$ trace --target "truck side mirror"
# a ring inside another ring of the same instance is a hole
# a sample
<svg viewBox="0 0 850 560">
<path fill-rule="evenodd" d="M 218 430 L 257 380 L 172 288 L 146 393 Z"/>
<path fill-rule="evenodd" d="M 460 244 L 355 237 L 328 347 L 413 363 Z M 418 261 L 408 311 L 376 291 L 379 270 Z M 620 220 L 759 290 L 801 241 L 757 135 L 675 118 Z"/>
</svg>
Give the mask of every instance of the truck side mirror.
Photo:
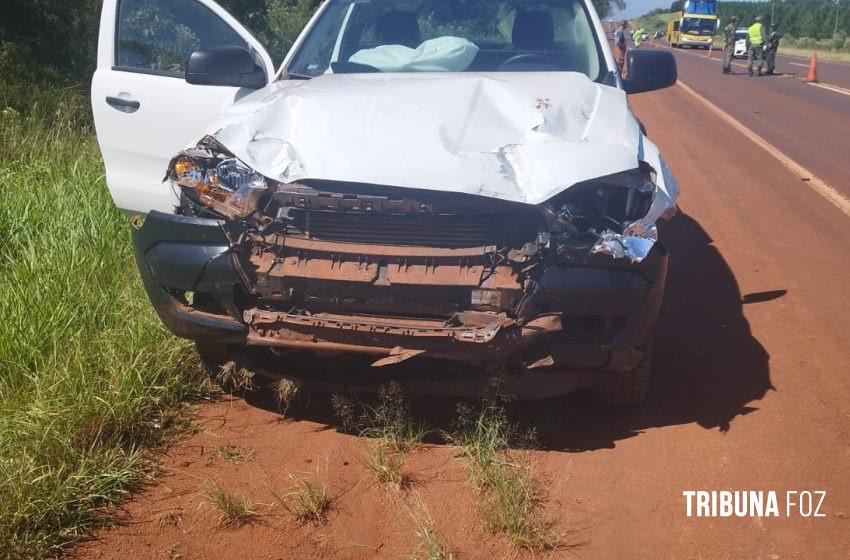
<svg viewBox="0 0 850 560">
<path fill-rule="evenodd" d="M 674 85 L 677 80 L 677 69 L 675 59 L 671 52 L 658 50 L 628 50 L 627 55 L 626 65 L 628 73 L 626 77 L 622 79 L 624 90 L 629 94 L 658 90 Z"/>
<path fill-rule="evenodd" d="M 265 71 L 248 49 L 242 46 L 228 45 L 199 50 L 192 53 L 186 68 L 185 79 L 187 83 L 198 85 L 227 86 L 257 89 L 264 87 L 269 81 Z"/>
</svg>

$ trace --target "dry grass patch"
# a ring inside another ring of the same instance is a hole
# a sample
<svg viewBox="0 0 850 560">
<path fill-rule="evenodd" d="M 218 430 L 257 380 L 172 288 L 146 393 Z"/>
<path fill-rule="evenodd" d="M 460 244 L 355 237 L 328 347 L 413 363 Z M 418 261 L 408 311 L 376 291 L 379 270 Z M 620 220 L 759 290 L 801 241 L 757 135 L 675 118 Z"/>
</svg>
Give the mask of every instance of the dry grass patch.
<svg viewBox="0 0 850 560">
<path fill-rule="evenodd" d="M 379 483 L 387 487 L 399 490 L 409 487 L 411 481 L 409 476 L 404 471 L 406 460 L 403 453 L 394 447 L 392 443 L 384 439 L 367 441 L 366 465 L 375 475 Z"/>
<path fill-rule="evenodd" d="M 182 521 L 183 511 L 181 507 L 176 509 L 165 513 L 159 518 L 159 528 L 163 529 L 169 526 L 176 526 Z"/>
<path fill-rule="evenodd" d="M 254 499 L 241 493 L 231 493 L 222 488 L 216 481 L 210 480 L 205 483 L 205 492 L 208 504 L 216 508 L 219 512 L 219 525 L 225 527 L 239 527 L 257 521 L 261 516 L 255 509 Z"/>
<path fill-rule="evenodd" d="M 229 443 L 218 446 L 215 450 L 216 455 L 220 458 L 233 464 L 239 464 L 249 460 L 255 455 L 253 449 L 243 448 Z"/>
<path fill-rule="evenodd" d="M 412 503 L 408 510 L 411 517 L 414 521 L 416 525 L 416 534 L 418 543 L 411 556 L 411 560 L 454 560 L 453 555 L 437 536 L 435 528 L 435 522 L 421 496 L 417 493 L 412 499 Z"/>
<path fill-rule="evenodd" d="M 315 482 L 306 478 L 297 478 L 290 474 L 290 478 L 292 482 L 292 489 L 287 493 L 280 495 L 275 491 L 273 491 L 278 501 L 296 521 L 304 523 L 309 522 L 320 524 L 324 523 L 332 506 L 332 501 L 326 484 L 322 482 Z M 315 474 L 315 480 L 322 480 L 318 467 Z"/>
<path fill-rule="evenodd" d="M 285 416 L 290 407 L 294 406 L 301 396 L 301 391 L 299 385 L 294 381 L 286 379 L 281 379 L 272 384 L 273 394 L 279 411 L 282 416 Z"/>
</svg>

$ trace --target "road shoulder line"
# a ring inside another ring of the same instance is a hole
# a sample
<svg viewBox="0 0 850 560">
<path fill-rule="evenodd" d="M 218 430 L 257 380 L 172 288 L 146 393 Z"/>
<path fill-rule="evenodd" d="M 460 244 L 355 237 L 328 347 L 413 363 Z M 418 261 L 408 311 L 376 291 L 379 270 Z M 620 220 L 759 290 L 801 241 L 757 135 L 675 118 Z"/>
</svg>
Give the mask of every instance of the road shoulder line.
<svg viewBox="0 0 850 560">
<path fill-rule="evenodd" d="M 798 163 L 786 155 L 759 135 L 738 121 L 722 109 L 679 80 L 678 85 L 687 93 L 703 104 L 706 108 L 743 135 L 763 149 L 776 159 L 785 167 L 804 181 L 817 193 L 831 203 L 850 218 L 850 200 Z"/>
<path fill-rule="evenodd" d="M 850 90 L 829 84 L 814 82 L 807 82 L 811 85 L 835 92 L 850 96 Z"/>
</svg>

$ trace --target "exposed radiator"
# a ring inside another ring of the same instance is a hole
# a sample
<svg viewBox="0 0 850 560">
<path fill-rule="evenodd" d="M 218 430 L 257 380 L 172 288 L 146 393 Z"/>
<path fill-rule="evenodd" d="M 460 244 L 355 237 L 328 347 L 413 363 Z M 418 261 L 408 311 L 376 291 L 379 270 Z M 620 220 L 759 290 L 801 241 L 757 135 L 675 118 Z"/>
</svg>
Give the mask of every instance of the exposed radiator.
<svg viewBox="0 0 850 560">
<path fill-rule="evenodd" d="M 294 216 L 296 227 L 314 239 L 329 241 L 344 241 L 350 243 L 420 246 L 448 248 L 472 247 L 494 244 L 501 237 L 494 226 L 498 221 L 498 215 L 421 215 L 365 214 L 313 211 L 300 211 Z"/>
</svg>

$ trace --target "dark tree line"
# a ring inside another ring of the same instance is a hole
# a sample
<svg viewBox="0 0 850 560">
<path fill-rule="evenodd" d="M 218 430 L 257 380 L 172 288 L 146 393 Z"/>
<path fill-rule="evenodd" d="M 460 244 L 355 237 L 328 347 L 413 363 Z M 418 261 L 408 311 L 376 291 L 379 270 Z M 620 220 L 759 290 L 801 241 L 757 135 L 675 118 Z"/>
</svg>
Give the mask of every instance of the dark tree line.
<svg viewBox="0 0 850 560">
<path fill-rule="evenodd" d="M 837 32 L 850 36 L 850 0 L 842 0 L 838 3 L 833 0 L 778 0 L 774 3 L 767 1 L 758 2 L 728 1 L 718 2 L 717 12 L 723 26 L 733 15 L 738 17 L 740 27 L 746 27 L 753 23 L 756 16 L 762 16 L 765 23 L 770 23 L 772 13 L 773 20 L 781 29 L 783 33 L 796 37 L 806 37 L 814 39 L 831 39 L 836 31 L 836 14 L 837 16 Z M 669 7 L 653 9 L 641 18 L 670 13 Z"/>
<path fill-rule="evenodd" d="M 95 66 L 100 15 L 102 0 L 0 0 L 0 75 L 4 81 L 32 82 L 56 85 L 85 84 L 90 78 Z M 273 57 L 279 63 L 306 21 L 320 3 L 320 0 L 218 0 L 220 4 L 251 30 L 268 48 Z"/>
<path fill-rule="evenodd" d="M 838 32 L 850 33 L 850 1 L 844 0 L 838 4 L 833 0 L 787 0 L 785 1 L 776 1 L 773 7 L 773 17 L 783 33 L 797 37 L 807 37 L 815 39 L 829 39 L 834 36 L 836 20 L 836 7 L 838 15 Z M 764 22 L 769 23 L 771 19 L 771 2 L 736 2 L 718 2 L 718 14 L 722 21 L 728 21 L 731 16 L 736 15 L 742 25 L 750 25 L 757 15 L 761 15 Z"/>
</svg>

